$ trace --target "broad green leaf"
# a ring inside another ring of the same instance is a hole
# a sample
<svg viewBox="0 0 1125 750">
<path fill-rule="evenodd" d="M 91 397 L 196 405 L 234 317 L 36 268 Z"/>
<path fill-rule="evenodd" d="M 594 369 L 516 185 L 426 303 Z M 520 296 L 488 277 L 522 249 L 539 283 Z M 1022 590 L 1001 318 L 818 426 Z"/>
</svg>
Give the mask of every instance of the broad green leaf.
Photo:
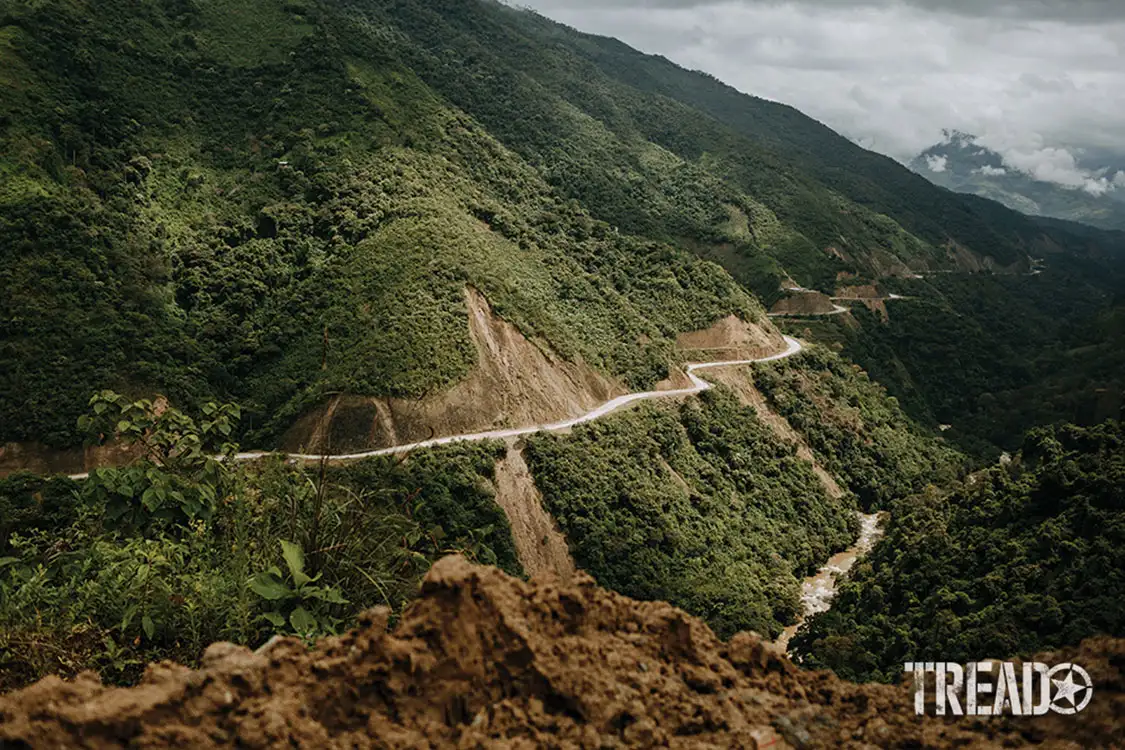
<svg viewBox="0 0 1125 750">
<path fill-rule="evenodd" d="M 137 612 L 138 607 L 135 605 L 128 608 L 125 613 L 120 624 L 119 629 L 123 632 L 125 632 Z"/>
<path fill-rule="evenodd" d="M 145 614 L 142 618 L 142 628 L 147 638 L 152 639 L 155 632 L 155 625 L 151 617 Z"/>
<path fill-rule="evenodd" d="M 317 622 L 314 616 L 303 607 L 299 607 L 290 614 L 290 623 L 297 632 L 302 633 L 308 633 L 316 629 Z"/>
<path fill-rule="evenodd" d="M 286 624 L 286 619 L 280 612 L 266 612 L 261 617 L 273 625 L 278 628 L 284 628 Z"/>
<path fill-rule="evenodd" d="M 267 571 L 256 575 L 249 583 L 249 587 L 262 598 L 270 601 L 274 601 L 286 598 L 293 595 L 292 590 L 282 581 L 271 573 Z"/>
<path fill-rule="evenodd" d="M 318 598 L 326 602 L 336 604 L 345 604 L 349 603 L 347 599 L 343 597 L 342 593 L 337 589 L 333 587 L 324 587 L 320 589 L 321 593 Z"/>
<path fill-rule="evenodd" d="M 309 583 L 312 579 L 304 573 L 304 568 L 305 564 L 303 551 L 300 546 L 291 542 L 284 540 L 280 540 L 283 555 L 295 584 L 299 587 Z"/>
<path fill-rule="evenodd" d="M 149 512 L 154 512 L 160 505 L 160 499 L 157 493 L 153 487 L 149 487 L 142 495 L 142 503 Z"/>
</svg>

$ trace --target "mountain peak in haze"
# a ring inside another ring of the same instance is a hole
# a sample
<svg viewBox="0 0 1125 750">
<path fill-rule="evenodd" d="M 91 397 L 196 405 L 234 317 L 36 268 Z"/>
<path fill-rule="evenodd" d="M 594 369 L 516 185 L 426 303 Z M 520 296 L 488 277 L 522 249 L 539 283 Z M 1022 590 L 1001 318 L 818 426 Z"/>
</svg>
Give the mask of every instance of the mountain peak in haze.
<svg viewBox="0 0 1125 750">
<path fill-rule="evenodd" d="M 1125 229 L 1125 191 L 1112 189 L 1099 194 L 1080 188 L 1043 180 L 1006 162 L 1001 154 L 981 144 L 977 135 L 953 129 L 945 129 L 943 140 L 922 152 L 909 164 L 912 169 L 936 184 L 956 192 L 976 195 L 994 200 L 1025 214 L 1080 222 L 1107 229 Z"/>
</svg>

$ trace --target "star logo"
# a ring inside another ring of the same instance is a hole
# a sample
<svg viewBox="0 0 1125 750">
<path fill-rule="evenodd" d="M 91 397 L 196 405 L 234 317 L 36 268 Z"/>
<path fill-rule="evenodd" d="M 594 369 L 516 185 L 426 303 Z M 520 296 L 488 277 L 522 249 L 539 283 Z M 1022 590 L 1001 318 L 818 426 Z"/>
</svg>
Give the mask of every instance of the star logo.
<svg viewBox="0 0 1125 750">
<path fill-rule="evenodd" d="M 1055 688 L 1051 703 L 1051 710 L 1063 715 L 1071 715 L 1076 714 L 1086 708 L 1092 698 L 1093 690 L 1092 680 L 1087 672 L 1080 666 L 1070 663 L 1064 663 L 1056 666 L 1049 671 L 1048 676 Z M 1065 679 L 1060 679 L 1065 674 Z"/>
</svg>

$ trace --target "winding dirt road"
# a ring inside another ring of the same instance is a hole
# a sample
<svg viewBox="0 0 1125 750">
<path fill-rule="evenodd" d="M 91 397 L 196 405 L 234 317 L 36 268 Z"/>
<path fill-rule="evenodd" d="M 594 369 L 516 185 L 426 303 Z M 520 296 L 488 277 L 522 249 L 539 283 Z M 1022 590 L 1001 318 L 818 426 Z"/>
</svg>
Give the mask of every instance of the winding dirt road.
<svg viewBox="0 0 1125 750">
<path fill-rule="evenodd" d="M 827 312 L 807 313 L 769 313 L 767 316 L 771 318 L 796 317 L 817 317 L 830 316 L 848 313 L 850 310 L 837 304 L 833 304 L 833 310 Z"/>
<path fill-rule="evenodd" d="M 400 455 L 422 449 L 462 442 L 474 442 L 509 439 L 537 433 L 563 431 L 579 425 L 593 421 L 639 401 L 690 396 L 712 389 L 713 385 L 699 377 L 696 373 L 701 370 L 782 360 L 800 353 L 804 347 L 797 339 L 785 336 L 787 347 L 783 352 L 761 358 L 689 364 L 685 371 L 692 385 L 688 388 L 665 391 L 653 391 L 628 394 L 614 399 L 581 416 L 554 423 L 449 436 L 358 453 L 340 454 L 280 454 L 297 461 L 351 461 L 390 455 Z M 236 454 L 237 461 L 250 461 L 277 454 L 277 452 L 255 451 Z M 88 478 L 88 473 L 69 475 L 73 480 Z"/>
<path fill-rule="evenodd" d="M 692 385 L 683 389 L 634 393 L 615 398 L 581 416 L 549 424 L 449 436 L 359 453 L 341 454 L 282 454 L 295 461 L 351 461 L 390 455 L 400 455 L 422 449 L 461 442 L 511 439 L 535 433 L 563 431 L 598 419 L 641 401 L 693 396 L 712 389 L 714 385 L 696 374 L 704 370 L 784 360 L 802 352 L 805 347 L 796 339 L 785 335 L 786 349 L 776 354 L 753 359 L 731 360 L 690 364 L 684 369 Z M 805 617 L 828 608 L 835 593 L 836 577 L 844 572 L 871 548 L 878 536 L 876 516 L 863 517 L 863 531 L 855 546 L 835 557 L 816 575 L 805 581 L 802 599 L 805 611 L 801 620 L 786 631 L 778 643 L 783 651 Z M 259 451 L 236 454 L 236 461 L 249 461 L 275 454 Z M 85 479 L 89 473 L 71 475 L 71 479 Z"/>
<path fill-rule="evenodd" d="M 324 459 L 335 461 L 360 460 L 375 457 L 408 453 L 416 450 L 461 442 L 473 442 L 509 439 L 537 433 L 563 431 L 598 419 L 639 401 L 690 396 L 712 389 L 713 385 L 694 374 L 701 370 L 782 360 L 795 355 L 803 350 L 803 345 L 796 339 L 786 336 L 787 349 L 780 353 L 756 359 L 725 361 L 691 364 L 687 366 L 686 373 L 693 386 L 688 388 L 666 391 L 653 391 L 628 394 L 614 399 L 581 416 L 549 424 L 449 436 L 359 453 L 322 455 L 314 454 L 286 454 L 289 458 L 301 461 L 318 461 Z M 241 461 L 258 459 L 271 454 L 266 452 L 247 452 L 236 455 Z"/>
</svg>

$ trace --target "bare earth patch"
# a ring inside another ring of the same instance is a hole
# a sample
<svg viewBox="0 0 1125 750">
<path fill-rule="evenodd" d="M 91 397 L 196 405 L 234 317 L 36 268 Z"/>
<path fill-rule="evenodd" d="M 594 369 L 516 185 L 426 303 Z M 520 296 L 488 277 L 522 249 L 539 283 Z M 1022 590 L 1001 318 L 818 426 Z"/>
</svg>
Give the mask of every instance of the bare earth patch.
<svg viewBox="0 0 1125 750">
<path fill-rule="evenodd" d="M 307 647 L 295 638 L 276 641 L 256 653 L 230 644 L 213 644 L 197 672 L 167 662 L 150 666 L 141 685 L 130 689 L 106 688 L 88 673 L 69 683 L 52 677 L 0 699 L 0 745 L 13 747 L 122 748 L 479 748 L 871 748 L 1109 747 L 1123 743 L 1125 641 L 1094 639 L 1079 650 L 1040 659 L 1051 662 L 1074 661 L 1087 667 L 1094 681 L 1094 699 L 1080 717 L 1057 716 L 953 721 L 914 717 L 912 694 L 905 686 L 851 685 L 827 673 L 804 672 L 749 633 L 721 643 L 702 622 L 666 604 L 638 602 L 603 590 L 581 573 L 569 586 L 550 579 L 526 583 L 455 557 L 436 563 L 422 586 L 420 599 L 407 609 L 393 633 L 386 632 L 387 609 L 367 612 L 362 629 Z"/>
<path fill-rule="evenodd" d="M 507 515 L 521 564 L 528 575 L 534 578 L 546 574 L 553 574 L 564 580 L 569 580 L 576 574 L 576 566 L 570 554 L 566 539 L 551 516 L 545 508 L 520 448 L 510 445 L 507 456 L 497 464 L 495 479 L 496 501 Z"/>
<path fill-rule="evenodd" d="M 515 326 L 496 315 L 482 293 L 470 287 L 466 291 L 469 331 L 478 352 L 478 363 L 470 375 L 449 390 L 418 400 L 344 396 L 305 415 L 284 437 L 282 447 L 290 452 L 341 453 L 388 447 L 443 436 L 546 423 L 580 415 L 627 391 L 624 387 L 582 363 L 569 362 L 528 340 Z"/>
</svg>

